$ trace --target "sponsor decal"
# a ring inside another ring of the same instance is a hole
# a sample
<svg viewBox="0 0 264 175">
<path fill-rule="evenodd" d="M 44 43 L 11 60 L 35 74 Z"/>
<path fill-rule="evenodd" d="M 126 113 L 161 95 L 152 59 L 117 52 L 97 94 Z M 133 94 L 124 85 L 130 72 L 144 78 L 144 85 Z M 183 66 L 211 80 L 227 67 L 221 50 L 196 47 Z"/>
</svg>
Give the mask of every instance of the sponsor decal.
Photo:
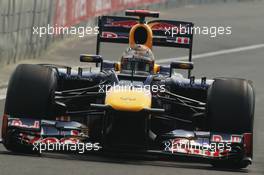
<svg viewBox="0 0 264 175">
<path fill-rule="evenodd" d="M 181 44 L 189 44 L 190 43 L 190 39 L 186 37 L 176 37 L 176 43 Z"/>
<path fill-rule="evenodd" d="M 23 133 L 20 133 L 19 135 L 22 142 L 29 143 L 27 144 L 32 144 L 40 140 L 40 136 L 36 136 L 31 135 Z M 39 133 L 35 133 L 38 134 L 39 135 Z"/>
<path fill-rule="evenodd" d="M 222 136 L 220 135 L 213 135 L 212 138 L 212 140 L 210 141 L 215 142 L 222 142 L 223 140 Z"/>
<path fill-rule="evenodd" d="M 77 130 L 71 130 L 71 135 L 73 136 L 77 136 L 81 133 Z"/>
<path fill-rule="evenodd" d="M 234 143 L 241 143 L 242 141 L 242 137 L 238 135 L 231 135 L 231 142 Z"/>
<path fill-rule="evenodd" d="M 112 32 L 102 32 L 102 37 L 105 38 L 118 38 L 118 35 Z"/>
<path fill-rule="evenodd" d="M 237 143 L 241 143 L 242 141 L 242 137 L 244 136 L 240 135 L 236 135 L 234 134 L 228 135 L 226 134 L 224 135 L 215 134 L 211 136 L 211 142 L 224 142 Z"/>
<path fill-rule="evenodd" d="M 191 140 L 183 138 L 177 138 L 165 141 L 164 144 L 165 147 L 164 150 L 165 151 L 173 153 L 180 153 L 187 154 L 204 156 L 211 157 L 221 157 L 228 156 L 229 152 L 233 151 L 232 150 L 232 146 L 231 148 L 232 143 L 241 143 L 242 141 L 242 136 L 240 135 L 225 135 L 226 137 L 222 136 L 223 135 L 212 135 L 211 140 L 208 138 L 199 138 L 196 140 Z M 222 139 L 225 138 L 229 136 L 229 139 Z"/>
<path fill-rule="evenodd" d="M 159 22 L 153 22 L 155 23 L 150 23 L 149 25 L 153 31 L 157 30 L 161 31 L 159 30 L 164 30 L 164 31 L 173 27 L 177 27 L 174 25 L 169 23 Z"/>
<path fill-rule="evenodd" d="M 32 129 L 39 129 L 40 127 L 40 121 L 34 121 L 32 125 L 25 124 L 26 122 L 23 123 L 22 120 L 18 119 L 11 119 L 11 121 L 10 126 L 23 128 Z M 32 121 L 27 122 L 30 123 L 32 123 Z"/>
<path fill-rule="evenodd" d="M 129 20 L 131 21 L 117 21 L 113 22 L 108 26 L 115 27 L 119 27 L 130 28 L 137 24 L 139 22 L 135 21 Z"/>
</svg>

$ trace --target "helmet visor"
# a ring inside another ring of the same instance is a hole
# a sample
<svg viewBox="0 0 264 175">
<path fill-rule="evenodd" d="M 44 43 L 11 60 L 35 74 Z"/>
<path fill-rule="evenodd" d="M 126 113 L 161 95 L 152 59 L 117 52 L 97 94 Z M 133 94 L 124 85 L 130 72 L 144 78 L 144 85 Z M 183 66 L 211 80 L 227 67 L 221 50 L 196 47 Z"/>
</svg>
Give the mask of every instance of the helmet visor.
<svg viewBox="0 0 264 175">
<path fill-rule="evenodd" d="M 124 73 L 132 73 L 133 69 L 134 71 L 134 73 L 140 75 L 146 75 L 150 74 L 152 69 L 151 66 L 152 65 L 151 62 L 143 59 L 131 58 L 123 58 L 121 64 L 121 72 Z"/>
</svg>

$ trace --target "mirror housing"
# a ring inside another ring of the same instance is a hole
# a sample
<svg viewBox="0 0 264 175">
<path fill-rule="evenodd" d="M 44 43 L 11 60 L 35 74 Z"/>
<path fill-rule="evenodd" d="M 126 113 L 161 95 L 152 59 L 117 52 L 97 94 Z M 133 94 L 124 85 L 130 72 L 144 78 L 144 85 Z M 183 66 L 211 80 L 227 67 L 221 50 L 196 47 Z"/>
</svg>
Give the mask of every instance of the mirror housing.
<svg viewBox="0 0 264 175">
<path fill-rule="evenodd" d="M 189 71 L 193 69 L 194 67 L 193 62 L 181 61 L 173 61 L 175 62 L 171 62 L 170 67 L 170 77 L 172 74 L 173 69 L 180 69 L 189 70 Z"/>
<path fill-rule="evenodd" d="M 80 62 L 84 62 L 95 63 L 102 63 L 103 61 L 102 56 L 100 55 L 84 54 L 81 54 L 80 57 Z"/>
<path fill-rule="evenodd" d="M 96 63 L 96 67 L 98 67 L 99 62 L 101 65 L 100 71 L 101 69 L 102 71 L 103 60 L 101 55 L 84 54 L 83 54 L 81 54 L 80 57 L 80 62 Z"/>
</svg>

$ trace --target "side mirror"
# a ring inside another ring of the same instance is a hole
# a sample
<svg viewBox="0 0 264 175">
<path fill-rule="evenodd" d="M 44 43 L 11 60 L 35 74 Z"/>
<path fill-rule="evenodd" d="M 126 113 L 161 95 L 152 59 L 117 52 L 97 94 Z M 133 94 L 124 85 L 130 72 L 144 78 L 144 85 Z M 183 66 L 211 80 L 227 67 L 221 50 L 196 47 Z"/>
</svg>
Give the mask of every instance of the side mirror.
<svg viewBox="0 0 264 175">
<path fill-rule="evenodd" d="M 194 67 L 193 62 L 178 61 L 174 61 L 176 62 L 171 62 L 170 67 L 170 77 L 172 74 L 173 69 L 182 69 L 189 70 L 189 71 L 193 69 Z"/>
<path fill-rule="evenodd" d="M 85 54 L 81 54 L 80 57 L 80 62 L 83 62 L 96 63 L 96 67 L 98 67 L 99 62 L 101 65 L 101 71 L 102 69 L 103 60 L 101 55 L 97 55 Z"/>
<path fill-rule="evenodd" d="M 102 56 L 100 55 L 95 55 L 85 54 L 81 54 L 80 57 L 80 62 L 84 62 L 97 63 L 102 63 L 103 61 Z"/>
</svg>

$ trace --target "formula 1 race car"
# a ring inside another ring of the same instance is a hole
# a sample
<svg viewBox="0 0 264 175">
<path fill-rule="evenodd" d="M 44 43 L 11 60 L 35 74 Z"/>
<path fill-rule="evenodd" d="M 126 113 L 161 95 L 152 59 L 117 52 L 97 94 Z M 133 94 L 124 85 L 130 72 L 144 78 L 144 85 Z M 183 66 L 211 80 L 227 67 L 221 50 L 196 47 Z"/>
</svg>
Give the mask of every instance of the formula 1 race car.
<svg viewBox="0 0 264 175">
<path fill-rule="evenodd" d="M 179 157 L 193 158 L 206 161 L 217 167 L 245 168 L 252 163 L 253 147 L 253 123 L 255 98 L 252 82 L 244 79 L 228 78 L 217 78 L 210 80 L 203 77 L 198 79 L 191 75 L 192 64 L 193 23 L 188 22 L 165 20 L 155 20 L 146 22 L 145 17 L 159 18 L 159 12 L 143 10 L 126 10 L 126 17 L 106 16 L 98 17 L 99 33 L 97 37 L 97 47 L 95 55 L 84 54 L 80 55 L 80 61 L 97 65 L 97 71 L 93 71 L 83 68 L 74 69 L 70 67 L 45 64 L 38 65 L 24 64 L 18 65 L 9 82 L 5 105 L 5 113 L 3 117 L 2 137 L 4 146 L 10 151 L 35 153 L 39 151 L 37 146 L 51 144 L 59 145 L 58 150 L 65 145 L 89 144 L 89 151 L 96 151 L 103 154 L 107 152 L 163 156 L 172 159 Z M 183 48 L 189 50 L 189 61 L 173 61 L 167 66 L 155 64 L 154 54 L 152 52 L 152 46 L 161 46 Z M 129 48 L 123 53 L 120 62 L 112 62 L 104 60 L 100 54 L 100 42 L 125 43 L 129 44 Z M 176 72 L 179 69 L 188 71 L 188 78 Z"/>
</svg>

